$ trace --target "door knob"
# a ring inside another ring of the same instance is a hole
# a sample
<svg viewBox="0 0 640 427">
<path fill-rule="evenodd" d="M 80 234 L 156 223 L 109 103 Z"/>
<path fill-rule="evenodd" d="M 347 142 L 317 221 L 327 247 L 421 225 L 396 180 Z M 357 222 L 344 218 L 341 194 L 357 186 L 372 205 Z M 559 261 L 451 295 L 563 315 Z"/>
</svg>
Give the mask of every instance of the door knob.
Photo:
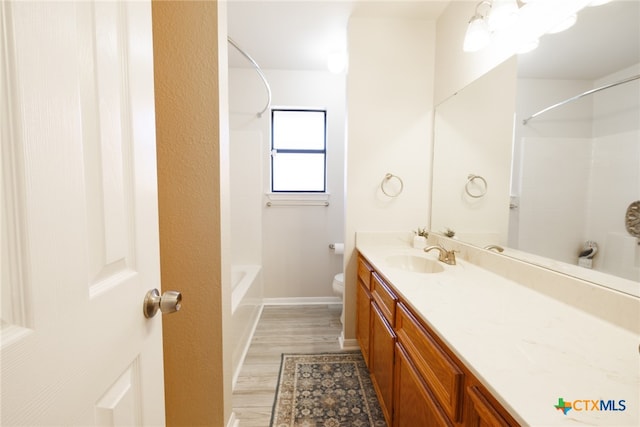
<svg viewBox="0 0 640 427">
<path fill-rule="evenodd" d="M 144 317 L 149 318 L 153 318 L 159 309 L 164 314 L 172 313 L 180 310 L 182 297 L 181 293 L 176 291 L 166 291 L 160 296 L 158 289 L 153 289 L 148 291 L 145 297 L 143 307 Z"/>
</svg>

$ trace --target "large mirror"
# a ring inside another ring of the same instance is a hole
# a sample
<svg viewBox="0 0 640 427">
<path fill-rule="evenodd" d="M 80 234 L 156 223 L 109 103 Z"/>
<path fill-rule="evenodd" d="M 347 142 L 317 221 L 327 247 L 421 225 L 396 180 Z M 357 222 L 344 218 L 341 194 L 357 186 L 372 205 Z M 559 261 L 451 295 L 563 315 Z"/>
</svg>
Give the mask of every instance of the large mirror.
<svg viewBox="0 0 640 427">
<path fill-rule="evenodd" d="M 514 256 L 624 292 L 640 296 L 640 240 L 627 232 L 625 218 L 629 205 L 640 199 L 640 79 L 632 79 L 640 74 L 640 2 L 620 0 L 601 6 L 582 9 L 576 24 L 566 32 L 542 37 L 538 49 L 510 59 L 436 107 L 432 217 L 431 230 L 436 231 L 454 230 L 457 238 L 479 246 L 497 244 L 505 247 L 505 255 Z"/>
</svg>

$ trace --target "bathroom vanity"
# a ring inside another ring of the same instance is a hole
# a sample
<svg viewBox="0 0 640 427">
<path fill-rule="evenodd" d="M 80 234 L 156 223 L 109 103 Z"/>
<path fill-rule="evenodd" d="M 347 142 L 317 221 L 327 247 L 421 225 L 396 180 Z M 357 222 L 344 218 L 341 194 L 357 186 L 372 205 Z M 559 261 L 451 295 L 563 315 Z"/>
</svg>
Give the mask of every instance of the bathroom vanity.
<svg viewBox="0 0 640 427">
<path fill-rule="evenodd" d="M 609 425 L 614 426 L 639 425 L 640 363 L 638 331 L 629 329 L 583 311 L 464 260 L 467 254 L 463 253 L 456 265 L 446 265 L 437 260 L 436 254 L 414 249 L 399 236 L 381 240 L 357 238 L 357 337 L 389 426 L 440 426 Z M 574 403 L 570 410 L 558 408 L 560 402 Z M 596 401 L 602 401 L 604 410 L 593 410 Z M 632 299 L 631 308 L 640 306 Z"/>
<path fill-rule="evenodd" d="M 358 324 L 357 337 L 370 370 L 383 412 L 389 426 L 451 426 L 457 423 L 470 426 L 514 426 L 519 425 L 433 331 L 418 316 L 407 301 L 398 297 L 399 292 L 376 271 L 361 254 L 358 260 Z"/>
</svg>

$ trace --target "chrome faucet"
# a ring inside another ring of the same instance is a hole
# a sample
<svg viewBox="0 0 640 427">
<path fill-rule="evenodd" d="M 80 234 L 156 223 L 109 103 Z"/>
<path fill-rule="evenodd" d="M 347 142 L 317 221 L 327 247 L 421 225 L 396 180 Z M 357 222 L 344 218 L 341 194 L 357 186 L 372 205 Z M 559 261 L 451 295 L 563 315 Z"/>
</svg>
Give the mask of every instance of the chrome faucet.
<svg viewBox="0 0 640 427">
<path fill-rule="evenodd" d="M 446 264 L 451 265 L 456 265 L 456 259 L 454 250 L 448 251 L 441 246 L 431 246 L 424 248 L 424 252 L 429 252 L 434 249 L 439 251 L 438 260 Z"/>
<path fill-rule="evenodd" d="M 500 253 L 504 251 L 504 248 L 498 245 L 488 245 L 484 247 L 484 249 L 489 250 L 495 250 Z"/>
</svg>

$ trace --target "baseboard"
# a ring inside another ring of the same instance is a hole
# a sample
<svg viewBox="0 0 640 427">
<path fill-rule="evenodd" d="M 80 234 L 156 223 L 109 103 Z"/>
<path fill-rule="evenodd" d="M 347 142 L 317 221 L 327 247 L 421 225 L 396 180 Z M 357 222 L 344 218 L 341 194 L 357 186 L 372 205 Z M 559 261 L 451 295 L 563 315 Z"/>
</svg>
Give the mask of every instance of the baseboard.
<svg viewBox="0 0 640 427">
<path fill-rule="evenodd" d="M 359 344 L 357 340 L 358 339 L 345 339 L 344 336 L 344 331 L 340 334 L 339 339 L 339 343 L 342 350 L 359 350 L 360 348 Z"/>
<path fill-rule="evenodd" d="M 329 297 L 302 297 L 280 298 L 263 298 L 263 305 L 309 305 L 338 304 L 342 304 L 342 298 L 335 296 Z"/>
<path fill-rule="evenodd" d="M 235 412 L 232 412 L 228 422 L 227 425 L 227 427 L 239 427 L 240 425 L 240 420 L 236 418 Z"/>
</svg>

